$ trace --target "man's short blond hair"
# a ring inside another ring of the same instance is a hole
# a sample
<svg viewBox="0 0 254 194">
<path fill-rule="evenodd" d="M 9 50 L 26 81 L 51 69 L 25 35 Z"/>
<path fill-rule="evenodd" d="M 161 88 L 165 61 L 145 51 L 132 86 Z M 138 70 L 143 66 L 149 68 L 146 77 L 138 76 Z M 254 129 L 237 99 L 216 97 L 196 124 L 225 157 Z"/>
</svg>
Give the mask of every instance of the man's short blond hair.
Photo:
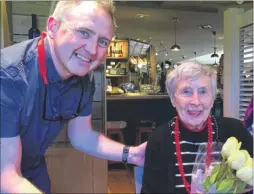
<svg viewBox="0 0 254 194">
<path fill-rule="evenodd" d="M 83 2 L 85 2 L 82 0 L 70 0 L 66 1 L 59 1 L 55 3 L 52 4 L 52 6 L 51 15 L 54 16 L 57 20 L 61 21 L 63 18 L 67 13 L 68 12 L 78 6 Z M 96 3 L 100 6 L 107 11 L 110 16 L 111 17 L 114 29 L 116 29 L 117 26 L 115 16 L 115 10 L 116 10 L 114 2 L 111 0 L 96 0 Z"/>
</svg>

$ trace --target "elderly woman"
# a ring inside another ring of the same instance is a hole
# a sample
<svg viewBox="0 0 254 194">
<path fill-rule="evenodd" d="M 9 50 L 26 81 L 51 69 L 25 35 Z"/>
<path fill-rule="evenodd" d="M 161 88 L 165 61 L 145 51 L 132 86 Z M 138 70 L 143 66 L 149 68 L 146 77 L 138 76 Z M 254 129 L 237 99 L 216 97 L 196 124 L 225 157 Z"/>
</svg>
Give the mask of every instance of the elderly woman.
<svg viewBox="0 0 254 194">
<path fill-rule="evenodd" d="M 229 137 L 233 136 L 242 142 L 242 148 L 248 150 L 251 156 L 253 155 L 253 140 L 251 135 L 244 127 L 241 121 L 231 118 L 216 118 L 209 114 L 212 108 L 216 95 L 216 71 L 209 66 L 190 61 L 184 62 L 170 73 L 166 81 L 166 85 L 172 104 L 177 109 L 177 116 L 168 122 L 154 130 L 149 138 L 146 150 L 145 159 L 143 179 L 141 193 L 190 193 L 190 188 L 192 171 L 199 145 L 204 142 L 211 145 L 214 142 L 225 142 Z"/>
</svg>

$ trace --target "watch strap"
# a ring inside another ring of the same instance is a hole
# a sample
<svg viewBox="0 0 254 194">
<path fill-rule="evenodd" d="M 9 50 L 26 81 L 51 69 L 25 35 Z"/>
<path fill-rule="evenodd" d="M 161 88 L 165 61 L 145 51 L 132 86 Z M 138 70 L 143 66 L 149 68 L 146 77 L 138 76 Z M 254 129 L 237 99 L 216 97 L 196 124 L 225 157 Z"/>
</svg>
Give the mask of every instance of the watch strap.
<svg viewBox="0 0 254 194">
<path fill-rule="evenodd" d="M 122 158 L 122 162 L 126 164 L 127 164 L 127 161 L 129 153 L 129 148 L 131 147 L 127 146 L 124 146 L 123 151 Z"/>
</svg>

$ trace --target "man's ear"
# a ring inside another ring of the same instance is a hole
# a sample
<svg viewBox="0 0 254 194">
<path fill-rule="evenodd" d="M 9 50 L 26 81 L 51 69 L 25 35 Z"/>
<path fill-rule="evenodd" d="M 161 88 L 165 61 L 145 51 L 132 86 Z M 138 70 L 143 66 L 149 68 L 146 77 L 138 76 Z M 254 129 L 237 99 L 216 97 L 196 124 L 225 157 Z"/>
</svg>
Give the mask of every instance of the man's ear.
<svg viewBox="0 0 254 194">
<path fill-rule="evenodd" d="M 47 34 L 48 34 L 50 38 L 54 39 L 54 37 L 55 37 L 58 30 L 60 26 L 60 22 L 57 20 L 52 16 L 50 16 L 47 21 Z"/>
</svg>

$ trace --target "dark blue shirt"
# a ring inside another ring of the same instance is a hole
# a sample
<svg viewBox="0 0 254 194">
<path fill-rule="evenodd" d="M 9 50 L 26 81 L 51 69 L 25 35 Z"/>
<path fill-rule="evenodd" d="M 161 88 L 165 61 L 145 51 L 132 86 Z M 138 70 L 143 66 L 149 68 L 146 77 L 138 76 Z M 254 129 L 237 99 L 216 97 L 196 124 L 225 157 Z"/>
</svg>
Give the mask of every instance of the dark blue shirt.
<svg viewBox="0 0 254 194">
<path fill-rule="evenodd" d="M 47 149 L 58 135 L 68 121 L 48 121 L 42 119 L 43 111 L 45 87 L 41 76 L 39 72 L 38 64 L 37 45 L 39 38 L 30 40 L 5 48 L 1 50 L 1 68 L 0 72 L 1 86 L 1 138 L 20 136 L 22 144 L 22 160 L 21 169 L 24 177 L 33 177 L 37 173 L 35 169 L 39 166 L 41 158 Z M 92 105 L 94 90 L 94 81 L 89 74 L 81 78 L 74 76 L 66 80 L 62 80 L 56 70 L 49 52 L 49 47 L 47 39 L 45 38 L 45 45 L 47 69 L 48 89 L 46 99 L 46 115 L 50 117 L 56 114 L 62 115 L 67 112 L 76 113 L 81 96 L 81 89 L 80 78 L 84 84 L 84 92 L 81 104 L 82 110 L 79 116 L 87 116 L 91 114 L 92 110 Z"/>
</svg>

